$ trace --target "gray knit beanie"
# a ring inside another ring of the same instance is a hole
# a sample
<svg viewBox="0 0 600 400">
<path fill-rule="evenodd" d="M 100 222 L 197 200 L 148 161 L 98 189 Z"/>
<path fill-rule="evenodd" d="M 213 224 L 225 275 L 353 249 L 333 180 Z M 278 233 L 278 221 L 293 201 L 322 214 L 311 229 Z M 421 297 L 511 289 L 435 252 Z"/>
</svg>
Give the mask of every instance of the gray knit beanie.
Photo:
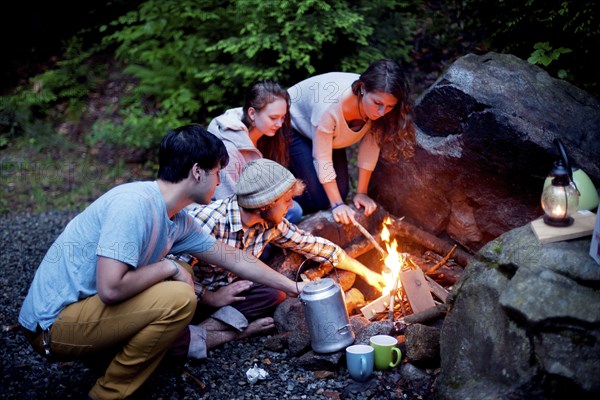
<svg viewBox="0 0 600 400">
<path fill-rule="evenodd" d="M 291 172 L 281 165 L 269 159 L 262 158 L 250 162 L 244 168 L 236 187 L 236 192 L 238 199 L 238 204 L 244 208 L 253 209 L 263 207 L 270 204 L 292 188 L 296 180 Z"/>
</svg>

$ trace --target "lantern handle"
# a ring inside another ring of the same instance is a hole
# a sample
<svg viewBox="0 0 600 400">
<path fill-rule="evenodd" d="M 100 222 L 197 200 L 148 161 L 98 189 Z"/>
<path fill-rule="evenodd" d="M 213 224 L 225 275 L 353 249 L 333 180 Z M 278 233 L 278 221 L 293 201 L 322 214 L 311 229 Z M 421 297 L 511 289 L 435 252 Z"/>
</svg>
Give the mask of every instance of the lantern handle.
<svg viewBox="0 0 600 400">
<path fill-rule="evenodd" d="M 559 138 L 555 138 L 553 141 L 559 152 L 563 162 L 568 174 L 570 181 L 574 183 L 573 178 L 573 173 L 568 155 L 567 156 L 566 150 L 562 142 Z"/>
</svg>

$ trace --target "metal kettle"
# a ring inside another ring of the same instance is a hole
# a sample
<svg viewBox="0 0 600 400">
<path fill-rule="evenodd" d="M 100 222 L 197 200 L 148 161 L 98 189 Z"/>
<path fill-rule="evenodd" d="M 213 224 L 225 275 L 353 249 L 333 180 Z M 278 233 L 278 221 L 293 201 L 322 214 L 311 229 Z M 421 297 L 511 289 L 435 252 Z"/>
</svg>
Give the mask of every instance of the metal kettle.
<svg viewBox="0 0 600 400">
<path fill-rule="evenodd" d="M 318 353 L 332 353 L 343 349 L 354 342 L 355 337 L 350 324 L 348 315 L 345 304 L 343 292 L 338 284 L 331 278 L 323 278 L 307 283 L 300 294 L 299 299 L 302 304 L 311 339 L 311 346 L 313 350 Z"/>
</svg>

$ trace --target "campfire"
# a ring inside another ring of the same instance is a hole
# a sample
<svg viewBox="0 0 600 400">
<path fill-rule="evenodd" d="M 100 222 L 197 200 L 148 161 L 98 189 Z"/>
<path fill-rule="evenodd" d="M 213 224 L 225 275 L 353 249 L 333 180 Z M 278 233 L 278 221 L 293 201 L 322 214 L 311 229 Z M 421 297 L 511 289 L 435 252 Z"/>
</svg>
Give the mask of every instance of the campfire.
<svg viewBox="0 0 600 400">
<path fill-rule="evenodd" d="M 339 283 L 345 294 L 346 308 L 350 317 L 360 315 L 372 322 L 384 320 L 401 323 L 407 318 L 422 318 L 422 314 L 445 314 L 445 303 L 450 290 L 462 274 L 464 268 L 471 257 L 461 249 L 397 217 L 380 208 L 377 215 L 372 215 L 368 218 L 359 215 L 361 221 L 355 221 L 353 225 L 341 226 L 332 223 L 323 215 L 318 215 L 303 222 L 302 228 L 320 236 L 332 238 L 350 255 L 384 276 L 387 284 L 382 293 L 377 291 L 350 272 L 337 269 L 333 270 L 332 265 L 307 262 L 301 275 L 303 279 L 313 281 L 323 277 L 330 277 Z M 298 267 L 305 259 L 300 255 L 292 253 L 283 255 L 277 263 L 279 271 L 291 277 L 297 277 Z"/>
<path fill-rule="evenodd" d="M 470 258 L 463 250 L 387 212 L 379 207 L 376 213 L 366 217 L 361 213 L 354 224 L 343 225 L 332 223 L 330 215 L 325 213 L 318 214 L 302 222 L 300 227 L 316 235 L 328 238 L 344 248 L 346 253 L 374 271 L 382 273 L 387 283 L 385 290 L 380 292 L 350 271 L 335 269 L 328 263 L 319 263 L 294 252 L 280 254 L 274 262 L 278 271 L 294 279 L 300 277 L 306 281 L 319 282 L 319 278 L 332 278 L 343 292 L 346 310 L 356 337 L 360 337 L 368 325 L 384 334 L 403 336 L 407 327 L 439 320 L 444 317 L 447 311 L 446 300 L 453 285 L 457 282 Z M 302 304 L 297 298 L 283 303 L 276 311 L 274 317 L 280 333 L 276 340 L 284 339 L 291 353 L 297 355 L 303 354 L 312 343 Z M 432 347 L 437 342 L 432 340 Z"/>
<path fill-rule="evenodd" d="M 435 306 L 429 285 L 423 272 L 416 264 L 408 253 L 402 253 L 398 251 L 398 243 L 396 238 L 392 239 L 387 226 L 392 223 L 389 215 L 383 223 L 380 236 L 386 247 L 385 251 L 380 250 L 383 256 L 384 267 L 382 272 L 387 284 L 380 297 L 360 309 L 361 313 L 370 320 L 387 312 L 388 318 L 393 321 L 398 309 L 403 317 L 410 313 L 419 312 Z"/>
</svg>

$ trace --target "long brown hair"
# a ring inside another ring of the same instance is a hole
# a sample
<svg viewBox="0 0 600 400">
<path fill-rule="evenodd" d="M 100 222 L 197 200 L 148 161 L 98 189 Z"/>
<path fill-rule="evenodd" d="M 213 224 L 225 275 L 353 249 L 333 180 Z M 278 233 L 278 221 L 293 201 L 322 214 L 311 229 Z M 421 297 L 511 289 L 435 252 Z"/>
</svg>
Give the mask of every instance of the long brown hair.
<svg viewBox="0 0 600 400">
<path fill-rule="evenodd" d="M 290 98 L 287 90 L 274 80 L 263 80 L 253 85 L 248 91 L 246 95 L 243 107 L 243 122 L 249 129 L 253 126 L 247 110 L 251 107 L 258 111 L 262 110 L 265 106 L 280 98 L 286 101 L 286 114 L 281 128 L 271 137 L 264 135 L 257 141 L 257 147 L 264 157 L 273 160 L 286 167 L 289 165 L 289 136 L 291 128 L 290 115 L 289 111 L 290 107 Z"/>
<path fill-rule="evenodd" d="M 412 114 L 412 106 L 409 96 L 409 88 L 401 67 L 397 62 L 387 59 L 372 62 L 352 85 L 352 92 L 361 100 L 363 91 L 378 91 L 392 95 L 398 100 L 396 106 L 382 117 L 371 122 L 376 141 L 382 150 L 385 149 L 394 160 L 400 154 L 407 159 L 414 154 L 414 146 L 416 142 Z"/>
</svg>

